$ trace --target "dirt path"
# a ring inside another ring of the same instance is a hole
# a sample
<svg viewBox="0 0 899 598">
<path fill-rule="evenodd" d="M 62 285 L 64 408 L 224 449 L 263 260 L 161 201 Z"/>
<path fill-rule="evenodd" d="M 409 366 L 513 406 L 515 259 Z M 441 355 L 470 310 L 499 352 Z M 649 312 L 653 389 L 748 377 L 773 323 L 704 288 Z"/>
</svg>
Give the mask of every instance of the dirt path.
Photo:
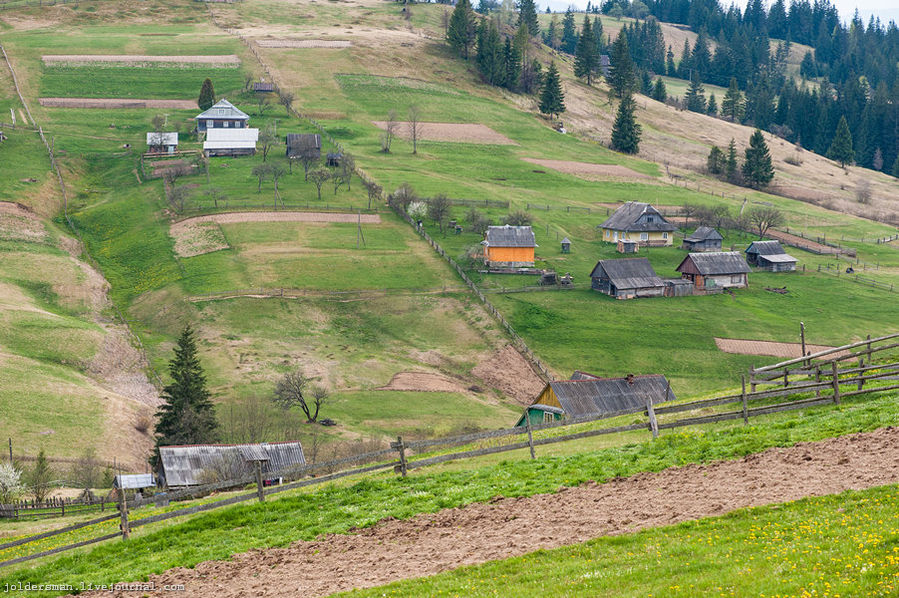
<svg viewBox="0 0 899 598">
<path fill-rule="evenodd" d="M 788 359 L 802 357 L 801 343 L 790 343 L 736 339 L 714 338 L 717 348 L 724 352 L 736 354 L 773 356 Z M 833 348 L 829 346 L 806 344 L 806 351 L 813 353 Z"/>
<path fill-rule="evenodd" d="M 522 158 L 523 161 L 555 170 L 567 174 L 571 174 L 589 180 L 604 180 L 611 177 L 629 179 L 649 179 L 653 178 L 638 172 L 624 166 L 611 164 L 599 164 L 582 162 L 529 158 Z"/>
<path fill-rule="evenodd" d="M 323 223 L 355 223 L 360 219 L 359 215 L 348 213 L 279 211 L 275 212 L 261 211 L 257 212 L 233 212 L 200 216 L 185 219 L 173 224 L 171 228 L 182 227 L 192 223 L 205 222 L 215 222 L 221 224 L 252 222 L 300 222 Z M 379 224 L 381 220 L 380 215 L 374 214 L 361 214 L 361 220 L 362 224 Z"/>
<path fill-rule="evenodd" d="M 323 596 L 334 592 L 381 585 L 396 580 L 430 575 L 463 566 L 586 541 L 592 538 L 722 514 L 737 509 L 895 483 L 899 483 L 899 428 L 886 428 L 874 432 L 769 450 L 737 460 L 687 466 L 598 484 L 592 483 L 551 494 L 483 503 L 417 516 L 408 521 L 388 520 L 352 535 L 330 535 L 314 542 L 298 542 L 288 548 L 253 551 L 235 556 L 233 561 L 202 562 L 193 569 L 177 568 L 151 578 L 157 585 L 183 583 L 194 598 L 235 598 L 248 595 L 272 597 Z M 101 594 L 125 597 L 126 593 Z M 82 596 L 101 596 L 90 592 Z"/>
<path fill-rule="evenodd" d="M 765 236 L 782 241 L 787 244 L 804 248 L 823 254 L 840 254 L 845 253 L 841 249 L 822 244 L 793 234 L 778 230 L 773 229 L 769 229 Z"/>
</svg>

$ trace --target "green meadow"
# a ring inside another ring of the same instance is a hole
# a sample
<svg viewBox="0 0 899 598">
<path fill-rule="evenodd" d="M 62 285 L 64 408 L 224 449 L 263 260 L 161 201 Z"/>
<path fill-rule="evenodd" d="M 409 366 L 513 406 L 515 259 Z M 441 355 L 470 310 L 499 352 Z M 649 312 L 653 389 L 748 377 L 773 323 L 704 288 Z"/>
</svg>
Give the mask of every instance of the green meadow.
<svg viewBox="0 0 899 598">
<path fill-rule="evenodd" d="M 138 67 L 106 66 L 44 66 L 40 91 L 42 97 L 58 97 L 168 99 L 192 99 L 198 92 L 205 78 L 213 80 L 217 93 L 227 95 L 242 90 L 244 81 L 241 69 L 210 66 L 180 66 L 168 67 L 155 65 Z"/>
</svg>

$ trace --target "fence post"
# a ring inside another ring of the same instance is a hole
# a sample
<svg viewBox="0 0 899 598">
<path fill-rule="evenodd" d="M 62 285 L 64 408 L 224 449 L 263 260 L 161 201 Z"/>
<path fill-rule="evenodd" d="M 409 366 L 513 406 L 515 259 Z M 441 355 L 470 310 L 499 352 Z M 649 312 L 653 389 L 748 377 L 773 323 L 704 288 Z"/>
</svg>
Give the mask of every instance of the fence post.
<svg viewBox="0 0 899 598">
<path fill-rule="evenodd" d="M 257 495 L 259 502 L 264 502 L 265 498 L 263 487 L 261 461 L 254 461 L 255 469 L 255 475 L 257 487 Z"/>
<path fill-rule="evenodd" d="M 394 467 L 395 473 L 400 473 L 405 478 L 407 474 L 407 463 L 405 453 L 405 445 L 402 437 L 398 435 L 397 442 L 391 443 L 390 447 L 398 451 L 400 461 L 399 465 Z"/>
<path fill-rule="evenodd" d="M 536 458 L 531 425 L 528 411 L 526 409 L 525 413 L 525 417 L 529 447 L 531 459 L 535 459 Z"/>
<path fill-rule="evenodd" d="M 755 369 L 753 364 L 750 369 L 750 392 L 755 394 L 756 390 L 756 384 L 754 379 L 754 375 Z"/>
<path fill-rule="evenodd" d="M 119 500 L 120 520 L 120 527 L 123 540 L 128 540 L 130 537 L 130 526 L 128 518 L 128 512 L 127 501 L 125 496 L 124 489 L 118 487 L 117 492 Z"/>
<path fill-rule="evenodd" d="M 865 361 L 862 356 L 859 360 L 859 369 L 861 370 L 858 374 L 858 384 L 857 389 L 862 391 L 864 383 L 864 373 Z"/>
<path fill-rule="evenodd" d="M 651 397 L 646 398 L 647 412 L 649 419 L 650 428 L 652 433 L 653 439 L 658 438 L 659 433 L 658 429 L 658 425 Z"/>
<path fill-rule="evenodd" d="M 815 370 L 815 378 L 816 384 L 820 384 L 821 378 L 820 365 L 816 363 Z M 817 390 L 816 388 L 816 398 L 820 397 L 821 395 L 821 391 L 819 387 Z"/>
<path fill-rule="evenodd" d="M 748 408 L 747 404 L 746 383 L 745 374 L 741 376 L 742 382 L 742 390 L 741 394 L 742 404 L 742 410 L 744 422 L 744 425 L 748 425 Z"/>
<path fill-rule="evenodd" d="M 833 399 L 834 404 L 840 404 L 840 394 L 838 374 L 837 364 L 835 360 L 832 363 L 832 373 Z"/>
</svg>

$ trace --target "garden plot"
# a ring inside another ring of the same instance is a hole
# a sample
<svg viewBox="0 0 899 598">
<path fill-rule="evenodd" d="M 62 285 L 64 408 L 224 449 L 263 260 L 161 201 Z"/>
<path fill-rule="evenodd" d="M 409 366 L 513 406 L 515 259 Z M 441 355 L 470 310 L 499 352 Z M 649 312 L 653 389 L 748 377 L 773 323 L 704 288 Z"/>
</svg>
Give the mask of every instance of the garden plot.
<svg viewBox="0 0 899 598">
<path fill-rule="evenodd" d="M 164 100 L 142 99 L 94 98 L 39 98 L 40 105 L 47 107 L 72 108 L 116 109 L 134 108 L 191 109 L 196 109 L 196 100 Z"/>
<path fill-rule="evenodd" d="M 92 65 L 103 64 L 126 64 L 130 66 L 165 64 L 169 65 L 188 64 L 200 64 L 214 66 L 222 66 L 235 67 L 240 65 L 240 58 L 235 55 L 173 55 L 169 56 L 161 55 L 121 55 L 81 54 L 79 55 L 43 55 L 42 60 L 45 65 L 66 66 Z"/>
<path fill-rule="evenodd" d="M 176 223 L 171 226 L 170 233 L 175 242 L 175 253 L 181 257 L 190 257 L 230 248 L 219 224 L 214 221 L 204 221 L 185 221 Z"/>
<path fill-rule="evenodd" d="M 719 350 L 729 353 L 748 355 L 757 355 L 770 356 L 788 359 L 802 357 L 802 345 L 798 343 L 792 343 L 738 339 L 716 338 L 715 342 Z M 830 346 L 807 344 L 806 351 L 814 353 L 834 348 Z M 844 351 L 833 356 L 845 355 Z"/>
<path fill-rule="evenodd" d="M 624 166 L 612 164 L 599 164 L 569 161 L 528 158 L 521 158 L 526 162 L 541 166 L 589 180 L 605 180 L 610 178 L 629 179 L 651 179 L 647 175 L 639 173 Z"/>
<path fill-rule="evenodd" d="M 331 40 L 309 39 L 304 40 L 284 39 L 262 39 L 256 41 L 257 45 L 264 48 L 346 48 L 352 46 L 352 42 L 345 40 Z"/>
<path fill-rule="evenodd" d="M 429 392 L 457 392 L 462 393 L 466 391 L 458 382 L 440 374 L 428 372 L 400 372 L 395 374 L 388 384 L 377 389 L 378 390 L 418 391 Z"/>
<path fill-rule="evenodd" d="M 499 145 L 517 145 L 514 141 L 486 126 L 481 124 L 444 123 L 424 122 L 418 124 L 418 136 L 419 140 Z M 397 131 L 400 136 L 410 140 L 412 136 L 411 126 L 409 122 L 397 122 L 398 127 Z M 387 121 L 372 121 L 374 125 L 386 131 Z"/>
</svg>

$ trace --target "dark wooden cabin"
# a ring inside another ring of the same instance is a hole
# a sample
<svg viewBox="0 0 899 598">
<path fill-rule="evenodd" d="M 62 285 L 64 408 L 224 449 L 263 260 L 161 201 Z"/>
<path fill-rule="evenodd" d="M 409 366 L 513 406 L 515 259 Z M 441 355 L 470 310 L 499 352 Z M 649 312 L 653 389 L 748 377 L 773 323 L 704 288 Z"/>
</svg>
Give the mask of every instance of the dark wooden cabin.
<svg viewBox="0 0 899 598">
<path fill-rule="evenodd" d="M 709 253 L 691 253 L 686 256 L 676 270 L 682 274 L 682 278 L 692 281 L 695 291 L 713 291 L 728 288 L 743 288 L 748 286 L 748 274 L 751 270 L 739 252 L 711 252 Z"/>
<path fill-rule="evenodd" d="M 290 159 L 298 159 L 309 158 L 318 161 L 321 157 L 321 136 L 318 134 L 288 134 L 286 137 L 286 156 Z"/>
<path fill-rule="evenodd" d="M 682 249 L 692 252 L 721 252 L 723 237 L 718 231 L 713 228 L 705 226 L 700 226 L 692 233 L 685 238 L 682 244 Z"/>
<path fill-rule="evenodd" d="M 591 274 L 592 288 L 602 293 L 621 299 L 629 299 L 637 297 L 659 297 L 665 294 L 665 283 L 656 273 L 646 258 L 623 258 L 619 259 L 599 260 Z"/>
<path fill-rule="evenodd" d="M 778 240 L 768 240 L 766 241 L 755 241 L 745 250 L 747 262 L 752 265 L 771 272 L 794 271 L 798 260 L 785 252 Z"/>
</svg>

